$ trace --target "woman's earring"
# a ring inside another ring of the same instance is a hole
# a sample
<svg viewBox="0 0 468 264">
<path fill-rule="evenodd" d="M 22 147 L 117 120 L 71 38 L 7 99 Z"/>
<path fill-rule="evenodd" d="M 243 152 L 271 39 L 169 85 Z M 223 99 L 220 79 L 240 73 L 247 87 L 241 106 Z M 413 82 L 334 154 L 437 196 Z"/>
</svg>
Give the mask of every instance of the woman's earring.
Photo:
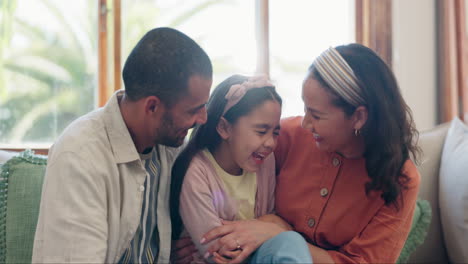
<svg viewBox="0 0 468 264">
<path fill-rule="evenodd" d="M 354 132 L 355 136 L 359 136 L 360 134 L 360 130 L 359 129 L 355 129 Z"/>
</svg>

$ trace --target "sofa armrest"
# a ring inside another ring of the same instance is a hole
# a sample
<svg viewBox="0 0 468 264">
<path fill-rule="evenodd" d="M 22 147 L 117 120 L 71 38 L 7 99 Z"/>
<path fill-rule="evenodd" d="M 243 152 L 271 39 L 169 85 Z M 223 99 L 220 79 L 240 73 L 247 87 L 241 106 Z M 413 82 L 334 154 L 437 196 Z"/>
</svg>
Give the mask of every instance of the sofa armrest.
<svg viewBox="0 0 468 264">
<path fill-rule="evenodd" d="M 432 209 L 432 219 L 427 236 L 424 243 L 418 247 L 409 259 L 409 263 L 448 263 L 448 258 L 443 237 L 440 217 L 439 200 L 439 172 L 442 153 L 445 140 L 450 123 L 446 123 L 429 130 L 421 132 L 418 144 L 422 150 L 421 164 L 418 167 L 421 177 L 421 181 L 419 193 L 419 198 L 429 201 Z"/>
<path fill-rule="evenodd" d="M 0 150 L 0 164 L 3 164 L 7 162 L 5 161 L 7 161 L 14 156 L 18 154 L 17 152 L 6 151 L 4 150 Z"/>
</svg>

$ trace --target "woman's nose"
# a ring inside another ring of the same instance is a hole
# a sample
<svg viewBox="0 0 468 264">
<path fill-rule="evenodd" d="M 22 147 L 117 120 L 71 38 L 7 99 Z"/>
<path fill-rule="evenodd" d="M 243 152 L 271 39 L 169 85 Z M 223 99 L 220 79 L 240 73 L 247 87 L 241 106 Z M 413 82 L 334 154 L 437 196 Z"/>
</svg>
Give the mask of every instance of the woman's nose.
<svg viewBox="0 0 468 264">
<path fill-rule="evenodd" d="M 313 124 L 311 118 L 306 114 L 303 118 L 301 125 L 304 129 L 312 131 L 313 127 Z"/>
</svg>

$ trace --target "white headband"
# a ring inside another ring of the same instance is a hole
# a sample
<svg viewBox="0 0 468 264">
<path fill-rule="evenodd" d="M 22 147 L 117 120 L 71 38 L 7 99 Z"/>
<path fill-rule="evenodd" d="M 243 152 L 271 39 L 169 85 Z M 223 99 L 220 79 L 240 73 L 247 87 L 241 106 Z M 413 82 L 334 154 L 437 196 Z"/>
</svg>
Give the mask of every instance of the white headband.
<svg viewBox="0 0 468 264">
<path fill-rule="evenodd" d="M 366 103 L 362 94 L 362 90 L 358 84 L 358 80 L 353 71 L 337 50 L 331 47 L 325 51 L 315 60 L 314 64 L 317 70 L 326 83 L 347 102 L 356 107 L 360 105 L 365 105 Z"/>
</svg>

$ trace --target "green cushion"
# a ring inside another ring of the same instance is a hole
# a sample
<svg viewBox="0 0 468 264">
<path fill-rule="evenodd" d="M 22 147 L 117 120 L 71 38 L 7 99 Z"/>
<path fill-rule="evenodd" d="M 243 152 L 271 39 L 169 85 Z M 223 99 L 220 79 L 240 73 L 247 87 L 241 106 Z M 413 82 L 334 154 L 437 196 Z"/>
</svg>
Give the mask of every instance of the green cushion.
<svg viewBox="0 0 468 264">
<path fill-rule="evenodd" d="M 39 210 L 43 179 L 45 174 L 46 164 L 46 156 L 36 155 L 30 150 L 26 150 L 17 156 L 10 159 L 2 166 L 0 181 L 0 263 L 31 263 L 32 251 L 33 244 Z"/>
<path fill-rule="evenodd" d="M 431 206 L 428 201 L 418 199 L 416 205 L 411 229 L 407 239 L 399 257 L 397 263 L 407 263 L 410 256 L 413 253 L 417 247 L 423 243 L 426 237 L 431 220 L 432 214 Z"/>
</svg>

